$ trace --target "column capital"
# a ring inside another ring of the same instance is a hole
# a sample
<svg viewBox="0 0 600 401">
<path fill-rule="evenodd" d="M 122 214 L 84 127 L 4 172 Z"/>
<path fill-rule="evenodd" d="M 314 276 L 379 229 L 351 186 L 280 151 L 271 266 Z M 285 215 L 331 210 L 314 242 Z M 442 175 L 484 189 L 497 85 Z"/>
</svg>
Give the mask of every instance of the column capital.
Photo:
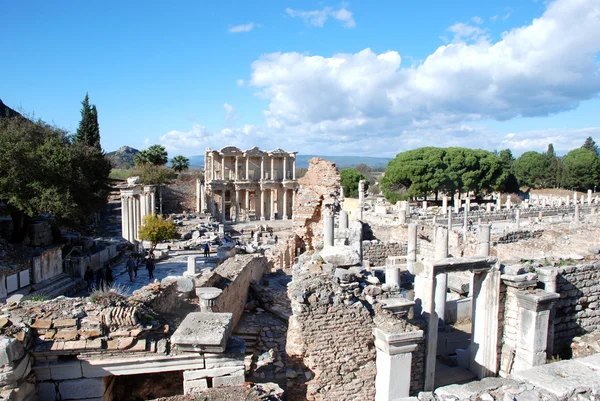
<svg viewBox="0 0 600 401">
<path fill-rule="evenodd" d="M 530 311 L 544 311 L 552 309 L 556 300 L 560 298 L 560 294 L 554 293 L 539 289 L 529 290 L 518 291 L 515 293 L 519 306 Z"/>
</svg>

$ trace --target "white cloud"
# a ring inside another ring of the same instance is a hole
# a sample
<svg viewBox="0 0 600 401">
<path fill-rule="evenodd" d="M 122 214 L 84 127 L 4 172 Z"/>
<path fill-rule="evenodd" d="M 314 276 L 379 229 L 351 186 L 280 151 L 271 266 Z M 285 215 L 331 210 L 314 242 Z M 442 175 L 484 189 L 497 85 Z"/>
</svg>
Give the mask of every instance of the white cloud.
<svg viewBox="0 0 600 401">
<path fill-rule="evenodd" d="M 477 24 L 481 24 L 483 23 L 483 19 L 482 18 L 478 16 L 473 16 L 471 20 L 475 23 Z"/>
<path fill-rule="evenodd" d="M 338 10 L 335 10 L 330 7 L 326 7 L 321 10 L 306 11 L 287 8 L 285 10 L 288 15 L 292 17 L 298 17 L 304 20 L 308 24 L 319 27 L 323 27 L 328 18 L 330 17 L 343 23 L 343 26 L 347 28 L 352 28 L 356 26 L 352 12 L 343 7 Z"/>
<path fill-rule="evenodd" d="M 234 107 L 229 104 L 225 103 L 223 106 L 225 111 L 225 127 L 229 127 L 235 124 L 239 117 Z"/>
<path fill-rule="evenodd" d="M 600 2 L 596 0 L 558 0 L 549 4 L 544 14 L 527 25 L 504 32 L 500 40 L 493 42 L 480 27 L 454 24 L 450 29 L 455 37 L 453 42 L 438 48 L 421 63 L 403 66 L 401 54 L 393 50 L 378 54 L 369 49 L 350 54 L 338 54 L 328 57 L 291 52 L 265 54 L 253 63 L 251 76 L 245 85 L 256 89 L 258 95 L 268 102 L 264 125 L 230 129 L 225 137 L 222 132 L 204 134 L 205 140 L 198 142 L 198 136 L 184 132 L 176 144 L 190 143 L 218 143 L 204 146 L 221 147 L 231 142 L 241 147 L 257 145 L 269 149 L 277 147 L 313 154 L 356 154 L 392 156 L 403 150 L 425 145 L 478 147 L 491 150 L 512 147 L 516 153 L 530 147 L 543 150 L 551 140 L 558 151 L 580 146 L 585 137 L 600 134 L 598 127 L 580 131 L 550 130 L 514 132 L 512 138 L 487 128 L 481 123 L 487 120 L 506 120 L 519 117 L 542 117 L 576 108 L 580 102 L 597 97 L 600 92 L 600 72 L 596 57 L 600 49 Z M 252 132 L 250 139 L 244 132 Z"/>
<path fill-rule="evenodd" d="M 249 32 L 253 30 L 254 28 L 259 26 L 259 25 L 252 22 L 250 22 L 250 23 L 238 25 L 232 27 L 227 30 L 231 33 L 238 33 Z"/>
<path fill-rule="evenodd" d="M 239 87 L 243 87 L 245 85 L 245 81 L 242 79 L 237 79 L 236 81 L 236 85 Z"/>
</svg>

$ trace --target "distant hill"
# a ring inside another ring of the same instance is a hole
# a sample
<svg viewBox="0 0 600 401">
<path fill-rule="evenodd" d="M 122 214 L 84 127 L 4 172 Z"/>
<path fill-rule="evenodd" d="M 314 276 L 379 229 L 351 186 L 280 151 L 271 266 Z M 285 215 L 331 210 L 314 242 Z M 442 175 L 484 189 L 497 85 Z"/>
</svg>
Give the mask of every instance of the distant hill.
<svg viewBox="0 0 600 401">
<path fill-rule="evenodd" d="M 356 156 L 322 156 L 298 154 L 296 166 L 298 168 L 307 168 L 309 160 L 315 157 L 319 157 L 336 163 L 336 166 L 341 169 L 343 168 L 354 167 L 362 163 L 374 168 L 378 169 L 386 167 L 391 158 L 370 157 Z M 198 155 L 189 157 L 190 163 L 190 167 L 195 168 L 204 168 L 204 155 Z"/>
<path fill-rule="evenodd" d="M 22 115 L 16 111 L 12 109 L 3 103 L 1 99 L 0 100 L 0 118 L 9 117 L 22 117 Z"/>
<path fill-rule="evenodd" d="M 132 148 L 128 146 L 123 146 L 116 151 L 107 153 L 106 156 L 111 162 L 113 168 L 120 168 L 118 169 L 128 168 L 134 166 L 134 160 L 135 154 L 139 153 L 139 150 Z"/>
</svg>

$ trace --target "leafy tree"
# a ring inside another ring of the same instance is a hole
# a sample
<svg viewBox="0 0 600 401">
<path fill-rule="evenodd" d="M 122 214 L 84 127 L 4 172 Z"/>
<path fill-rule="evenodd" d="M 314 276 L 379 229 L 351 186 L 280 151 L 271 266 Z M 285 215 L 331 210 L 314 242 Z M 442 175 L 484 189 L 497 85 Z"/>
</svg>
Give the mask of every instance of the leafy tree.
<svg viewBox="0 0 600 401">
<path fill-rule="evenodd" d="M 514 172 L 520 184 L 532 188 L 541 188 L 546 186 L 547 170 L 548 172 L 549 161 L 546 155 L 534 151 L 530 151 L 522 154 L 514 163 Z"/>
<path fill-rule="evenodd" d="M 174 222 L 171 218 L 165 219 L 160 215 L 151 214 L 145 216 L 142 224 L 139 229 L 139 238 L 146 241 L 150 241 L 151 245 L 150 252 L 154 251 L 158 243 L 164 241 L 178 238 L 176 226 Z"/>
<path fill-rule="evenodd" d="M 597 154 L 593 151 L 583 147 L 572 150 L 564 156 L 562 163 L 563 167 L 563 185 L 570 188 L 584 191 L 598 184 L 600 176 L 600 162 Z"/>
<path fill-rule="evenodd" d="M 592 137 L 588 137 L 582 147 L 584 149 L 586 149 L 595 153 L 598 154 L 598 147 L 594 140 L 593 141 Z"/>
<path fill-rule="evenodd" d="M 190 164 L 189 159 L 184 156 L 180 155 L 178 155 L 171 159 L 171 164 L 174 171 L 180 172 L 189 168 Z"/>
<path fill-rule="evenodd" d="M 165 166 L 147 165 L 144 165 L 133 168 L 132 175 L 136 175 L 140 177 L 140 183 L 147 185 L 162 185 L 167 183 L 176 177 L 174 170 L 169 168 Z"/>
<path fill-rule="evenodd" d="M 365 176 L 354 168 L 348 168 L 340 170 L 341 185 L 344 190 L 344 196 L 352 198 L 355 198 L 359 196 L 358 189 L 360 180 L 366 180 Z"/>
<path fill-rule="evenodd" d="M 98 121 L 98 116 L 96 106 L 89 103 L 89 96 L 87 93 L 83 101 L 82 100 L 81 120 L 74 138 L 74 142 L 80 142 L 88 146 L 98 148 L 96 149 L 101 150 L 100 139 L 100 133 Z"/>
<path fill-rule="evenodd" d="M 498 154 L 499 162 L 501 171 L 492 187 L 493 191 L 497 191 L 511 193 L 515 193 L 519 191 L 519 185 L 513 171 L 513 166 L 515 160 L 510 149 L 503 149 Z"/>
<path fill-rule="evenodd" d="M 148 165 L 152 164 L 150 163 L 147 150 L 143 150 L 141 151 L 140 151 L 134 155 L 134 165 L 138 167 Z"/>
<path fill-rule="evenodd" d="M 548 169 L 546 179 L 547 186 L 558 187 L 561 183 L 561 163 L 560 159 L 556 156 L 553 145 L 554 144 L 550 143 L 547 150 L 546 155 L 548 159 Z"/>
</svg>

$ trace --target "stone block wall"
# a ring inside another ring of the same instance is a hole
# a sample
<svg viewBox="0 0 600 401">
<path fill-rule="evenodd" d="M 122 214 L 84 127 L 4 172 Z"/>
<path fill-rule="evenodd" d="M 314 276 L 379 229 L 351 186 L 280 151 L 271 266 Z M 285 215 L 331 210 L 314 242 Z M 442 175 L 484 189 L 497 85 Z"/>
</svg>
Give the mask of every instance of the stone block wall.
<svg viewBox="0 0 600 401">
<path fill-rule="evenodd" d="M 410 395 L 416 395 L 420 392 L 423 391 L 425 379 L 425 350 L 426 352 L 425 339 L 423 338 L 416 341 L 418 347 L 412 353 L 411 368 L 411 372 Z M 415 320 L 410 323 L 417 323 Z M 427 325 L 423 324 L 422 326 L 424 327 Z"/>
<path fill-rule="evenodd" d="M 203 276 L 197 284 L 200 287 L 215 287 L 219 288 L 223 291 L 216 300 L 216 304 L 212 307 L 213 312 L 229 312 L 233 314 L 232 327 L 235 327 L 243 312 L 247 299 L 248 290 L 251 282 L 260 280 L 267 270 L 268 262 L 265 257 L 253 255 L 239 255 L 234 258 L 228 259 L 218 267 L 208 276 Z"/>
<path fill-rule="evenodd" d="M 403 244 L 391 242 L 382 242 L 375 240 L 373 241 L 363 241 L 363 260 L 368 260 L 371 266 L 384 266 L 388 256 L 403 256 Z"/>
<path fill-rule="evenodd" d="M 570 351 L 569 347 L 574 337 L 600 329 L 600 262 L 595 263 L 588 263 L 576 266 L 568 266 L 557 268 L 557 291 L 560 295 L 560 299 L 555 304 L 554 337 L 554 353 L 566 353 Z"/>
<path fill-rule="evenodd" d="M 0 396 L 2 400 L 16 400 L 23 401 L 36 399 L 35 374 L 31 373 L 32 359 L 28 352 L 25 351 L 20 341 L 13 338 L 1 336 L 0 339 L 0 367 L 2 372 L 0 375 L 0 385 L 3 391 Z"/>
<path fill-rule="evenodd" d="M 499 341 L 499 351 L 500 371 L 510 375 L 516 350 L 518 327 L 518 312 L 519 310 L 516 296 L 515 294 L 518 290 L 512 287 L 507 287 L 503 282 L 501 284 L 499 323 L 499 333 L 502 337 L 502 341 Z"/>
<path fill-rule="evenodd" d="M 190 179 L 192 180 L 180 181 L 176 181 L 164 187 L 163 188 L 163 213 L 181 213 L 185 211 L 190 211 L 194 212 L 196 209 L 196 179 Z M 156 197 L 157 207 L 158 205 L 158 189 L 157 192 Z"/>
<path fill-rule="evenodd" d="M 37 284 L 41 282 L 52 278 L 62 273 L 63 272 L 62 245 L 54 248 L 44 250 L 41 255 L 33 257 L 33 283 Z"/>
<path fill-rule="evenodd" d="M 52 230 L 50 223 L 46 221 L 40 221 L 32 224 L 29 229 L 30 245 L 33 246 L 39 246 L 41 247 L 50 245 L 53 241 L 53 237 Z"/>
</svg>

